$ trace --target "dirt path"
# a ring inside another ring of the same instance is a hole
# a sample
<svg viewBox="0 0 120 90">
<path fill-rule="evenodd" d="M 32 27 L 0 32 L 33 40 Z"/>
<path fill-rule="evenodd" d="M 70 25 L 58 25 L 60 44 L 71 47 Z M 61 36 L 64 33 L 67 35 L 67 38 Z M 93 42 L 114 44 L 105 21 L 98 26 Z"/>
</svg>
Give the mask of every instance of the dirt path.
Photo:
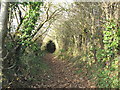
<svg viewBox="0 0 120 90">
<path fill-rule="evenodd" d="M 56 59 L 52 54 L 47 54 L 44 58 L 45 62 L 51 67 L 49 72 L 44 73 L 46 74 L 39 76 L 42 78 L 41 82 L 38 82 L 40 83 L 34 85 L 33 87 L 42 88 L 48 88 L 46 87 L 55 88 L 83 88 L 90 87 L 90 86 L 87 80 L 86 81 L 84 77 L 84 79 L 79 76 L 78 73 L 76 76 L 75 71 L 78 69 L 74 67 L 73 68 L 70 62 L 69 64 L 69 62 Z"/>
</svg>

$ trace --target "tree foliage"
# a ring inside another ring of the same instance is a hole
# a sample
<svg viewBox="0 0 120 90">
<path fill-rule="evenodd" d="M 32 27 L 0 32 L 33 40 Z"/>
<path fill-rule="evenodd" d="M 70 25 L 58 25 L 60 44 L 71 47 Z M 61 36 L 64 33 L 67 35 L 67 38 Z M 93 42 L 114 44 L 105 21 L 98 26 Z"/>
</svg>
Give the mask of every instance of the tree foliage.
<svg viewBox="0 0 120 90">
<path fill-rule="evenodd" d="M 118 80 L 118 59 L 119 45 L 119 34 L 118 36 L 119 30 L 119 20 L 120 18 L 118 12 L 119 14 L 119 2 L 113 3 L 100 3 L 96 2 L 96 3 L 79 2 L 75 2 L 71 8 L 69 9 L 68 13 L 70 13 L 67 17 L 63 22 L 62 25 L 56 26 L 54 27 L 58 30 L 55 32 L 59 35 L 58 37 L 62 43 L 63 44 L 59 43 L 62 48 L 61 52 L 59 56 L 60 58 L 65 59 L 72 60 L 76 59 L 75 62 L 78 66 L 81 66 L 80 70 L 81 74 L 85 71 L 83 70 L 87 71 L 83 74 L 84 77 L 84 75 L 88 76 L 88 79 L 95 82 L 98 87 L 119 87 Z"/>
</svg>

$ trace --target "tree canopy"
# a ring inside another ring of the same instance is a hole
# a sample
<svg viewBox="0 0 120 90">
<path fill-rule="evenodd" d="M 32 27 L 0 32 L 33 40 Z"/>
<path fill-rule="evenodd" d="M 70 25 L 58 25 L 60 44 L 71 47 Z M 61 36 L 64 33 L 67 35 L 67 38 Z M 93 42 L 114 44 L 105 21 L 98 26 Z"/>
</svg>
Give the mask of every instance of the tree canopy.
<svg viewBox="0 0 120 90">
<path fill-rule="evenodd" d="M 43 1 L 41 2 L 1 2 L 0 31 L 0 36 L 3 36 L 0 39 L 0 43 L 3 43 L 0 46 L 0 53 L 3 56 L 0 56 L 0 61 L 2 61 L 3 67 L 2 73 L 0 76 L 2 76 L 3 88 L 14 88 L 24 87 L 22 88 L 29 87 L 40 87 L 38 88 L 45 87 L 68 87 L 73 88 L 84 87 L 93 88 L 91 87 L 104 88 L 119 88 L 119 68 L 120 42 L 120 2 L 85 2 L 61 3 L 57 4 L 50 2 Z M 45 85 L 43 83 L 47 84 L 50 81 L 56 85 L 51 84 Z"/>
</svg>

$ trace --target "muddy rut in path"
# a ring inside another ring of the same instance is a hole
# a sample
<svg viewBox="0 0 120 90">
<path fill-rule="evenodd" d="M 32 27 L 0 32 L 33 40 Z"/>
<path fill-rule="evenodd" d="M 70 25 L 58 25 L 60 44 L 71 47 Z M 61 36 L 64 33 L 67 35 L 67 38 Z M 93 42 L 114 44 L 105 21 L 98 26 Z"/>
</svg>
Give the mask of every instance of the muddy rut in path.
<svg viewBox="0 0 120 90">
<path fill-rule="evenodd" d="M 82 78 L 77 74 L 75 74 L 75 71 L 78 69 L 74 67 L 72 67 L 71 63 L 68 63 L 70 62 L 63 60 L 65 61 L 59 60 L 56 58 L 51 54 L 46 54 L 48 55 L 44 56 L 45 63 L 47 63 L 49 65 L 50 69 L 50 71 L 49 72 L 45 72 L 45 74 L 40 76 L 42 80 L 37 84 L 33 86 L 36 87 L 41 88 L 41 87 L 45 88 L 49 87 L 54 88 L 84 88 L 89 87 L 89 89 L 91 85 L 88 82 L 88 81 Z"/>
</svg>

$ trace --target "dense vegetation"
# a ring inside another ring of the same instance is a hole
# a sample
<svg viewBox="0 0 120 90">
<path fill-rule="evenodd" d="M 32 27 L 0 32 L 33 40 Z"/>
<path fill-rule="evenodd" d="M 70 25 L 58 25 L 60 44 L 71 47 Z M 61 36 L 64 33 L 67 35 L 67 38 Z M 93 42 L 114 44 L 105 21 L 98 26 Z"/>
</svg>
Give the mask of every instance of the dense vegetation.
<svg viewBox="0 0 120 90">
<path fill-rule="evenodd" d="M 41 78 L 38 77 L 44 73 L 49 71 L 49 67 L 47 63 L 44 62 L 44 57 L 47 53 L 51 52 L 50 48 L 54 46 L 54 50 L 51 51 L 54 52 L 54 56 L 61 60 L 71 62 L 74 67 L 78 68 L 78 70 L 73 72 L 77 73 L 75 74 L 80 74 L 80 77 L 86 77 L 88 81 L 93 82 L 96 87 L 101 88 L 120 88 L 119 73 L 119 67 L 118 67 L 120 56 L 119 58 L 120 52 L 120 9 L 119 11 L 120 6 L 119 2 L 100 3 L 96 2 L 95 3 L 85 2 L 75 2 L 69 5 L 65 3 L 66 7 L 60 4 L 53 5 L 55 4 L 48 2 L 23 2 L 25 3 L 17 2 L 12 3 L 2 3 L 7 5 L 2 7 L 6 13 L 8 9 L 8 14 L 5 14 L 7 21 L 3 24 L 4 28 L 1 28 L 2 34 L 2 43 L 3 73 L 2 77 L 3 77 L 3 88 L 18 87 L 28 87 L 32 84 L 41 82 Z M 48 43 L 50 41 L 53 43 L 50 47 Z M 46 41 L 47 43 L 43 42 Z M 1 11 L 2 16 L 3 15 Z M 48 52 L 45 51 L 48 50 Z"/>
<path fill-rule="evenodd" d="M 56 27 L 58 31 L 57 30 L 57 34 L 61 41 L 63 45 L 60 55 L 60 58 L 70 60 L 74 62 L 76 66 L 80 68 L 80 70 L 76 73 L 81 73 L 84 78 L 85 74 L 89 79 L 91 81 L 95 82 L 98 87 L 119 87 L 118 67 L 119 55 L 119 34 L 120 29 L 119 24 L 120 20 L 119 13 L 118 15 L 119 9 L 116 8 L 119 7 L 119 3 L 80 3 L 76 2 L 70 11 L 67 12 L 71 13 L 68 17 L 63 23 L 63 24 Z"/>
</svg>

